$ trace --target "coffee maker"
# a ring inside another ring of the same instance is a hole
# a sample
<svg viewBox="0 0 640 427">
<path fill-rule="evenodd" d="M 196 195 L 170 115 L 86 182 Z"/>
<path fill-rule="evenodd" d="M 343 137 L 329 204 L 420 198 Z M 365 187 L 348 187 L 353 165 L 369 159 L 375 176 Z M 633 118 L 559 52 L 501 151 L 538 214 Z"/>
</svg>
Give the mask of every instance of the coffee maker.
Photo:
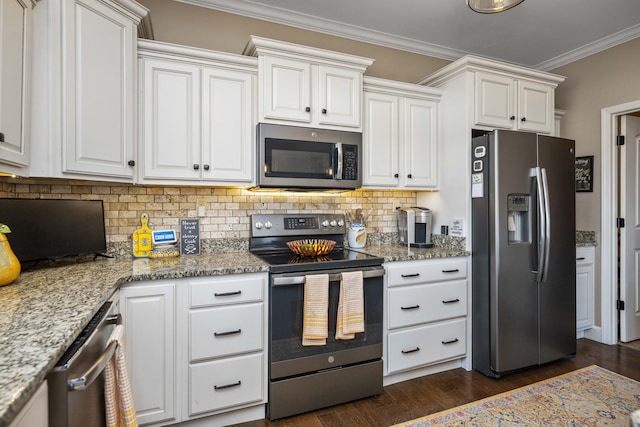
<svg viewBox="0 0 640 427">
<path fill-rule="evenodd" d="M 426 248 L 434 247 L 431 241 L 432 233 L 432 213 L 429 209 L 420 207 L 409 207 L 407 208 L 398 208 L 398 231 L 401 243 L 410 245 L 411 247 Z"/>
</svg>

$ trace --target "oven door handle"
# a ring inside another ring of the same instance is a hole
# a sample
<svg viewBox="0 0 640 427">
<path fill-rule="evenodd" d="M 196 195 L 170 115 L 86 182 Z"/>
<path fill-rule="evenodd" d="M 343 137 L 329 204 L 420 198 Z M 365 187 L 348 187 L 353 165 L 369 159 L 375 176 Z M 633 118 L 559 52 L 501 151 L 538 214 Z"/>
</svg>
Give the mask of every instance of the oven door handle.
<svg viewBox="0 0 640 427">
<path fill-rule="evenodd" d="M 278 286 L 297 285 L 305 283 L 305 276 L 304 275 L 300 276 L 293 276 L 273 277 L 273 286 Z M 384 268 L 377 268 L 379 269 L 365 270 L 362 271 L 363 275 L 363 279 L 378 277 L 384 276 L 385 272 Z M 341 280 L 341 273 L 335 273 L 333 274 L 329 274 L 329 281 L 337 281 Z"/>
</svg>

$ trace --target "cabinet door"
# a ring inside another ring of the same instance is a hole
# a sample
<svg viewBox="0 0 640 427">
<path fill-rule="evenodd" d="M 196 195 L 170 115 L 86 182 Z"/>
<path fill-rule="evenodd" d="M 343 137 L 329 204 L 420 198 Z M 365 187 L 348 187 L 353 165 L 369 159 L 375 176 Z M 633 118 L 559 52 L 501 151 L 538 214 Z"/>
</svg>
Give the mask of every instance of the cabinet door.
<svg viewBox="0 0 640 427">
<path fill-rule="evenodd" d="M 0 162 L 23 166 L 29 165 L 28 139 L 26 135 L 28 112 L 27 104 L 28 96 L 31 34 L 31 1 L 9 0 L 1 0 L 0 5 L 0 131 L 3 135 L 0 139 Z"/>
<path fill-rule="evenodd" d="M 402 109 L 401 116 L 403 121 L 401 129 L 402 152 L 403 162 L 402 183 L 403 187 L 420 188 L 432 188 L 437 187 L 437 103 L 431 101 L 406 98 L 402 100 Z"/>
<path fill-rule="evenodd" d="M 399 183 L 399 131 L 398 127 L 399 107 L 399 98 L 391 95 L 365 92 L 364 97 L 363 157 L 364 162 L 363 169 L 363 186 L 397 187 Z"/>
<path fill-rule="evenodd" d="M 239 72 L 205 68 L 202 72 L 202 179 L 231 182 L 251 182 L 253 167 L 253 107 L 253 78 L 250 74 Z"/>
<path fill-rule="evenodd" d="M 520 130 L 552 134 L 554 127 L 554 88 L 541 84 L 524 80 L 518 80 L 518 129 Z"/>
<path fill-rule="evenodd" d="M 594 248 L 577 248 L 576 253 L 576 319 L 578 331 L 588 329 L 594 326 L 595 306 L 594 300 L 595 296 L 594 281 Z"/>
<path fill-rule="evenodd" d="M 135 42 L 137 35 L 137 27 L 130 19 L 98 0 L 66 1 L 64 11 L 67 28 L 64 48 L 66 53 L 63 104 L 65 109 L 62 141 L 65 146 L 63 171 L 122 177 L 133 177 L 133 169 L 128 163 L 134 159 L 135 128 L 133 121 L 135 117 L 134 103 L 135 87 Z"/>
<path fill-rule="evenodd" d="M 509 129 L 515 128 L 516 116 L 515 106 L 516 88 L 516 84 L 514 78 L 489 73 L 477 72 L 475 79 L 475 124 L 480 125 Z"/>
<path fill-rule="evenodd" d="M 318 123 L 322 125 L 334 125 L 360 127 L 361 121 L 362 72 L 355 71 L 320 65 L 318 70 L 319 82 L 319 105 L 317 105 Z"/>
<path fill-rule="evenodd" d="M 198 66 L 150 59 L 143 61 L 143 134 L 142 141 L 144 153 L 144 178 L 200 179 L 200 72 Z"/>
<path fill-rule="evenodd" d="M 141 425 L 154 422 L 174 420 L 176 415 L 175 406 L 175 384 L 176 379 L 175 364 L 176 343 L 175 338 L 175 323 L 174 284 L 170 283 L 156 284 L 147 283 L 120 289 L 120 308 L 126 330 L 126 355 L 129 377 L 137 413 L 138 420 Z"/>
<path fill-rule="evenodd" d="M 311 65 L 305 62 L 271 57 L 261 57 L 262 86 L 261 90 L 262 98 L 261 104 L 264 118 L 271 119 L 289 120 L 307 123 L 311 122 Z"/>
</svg>

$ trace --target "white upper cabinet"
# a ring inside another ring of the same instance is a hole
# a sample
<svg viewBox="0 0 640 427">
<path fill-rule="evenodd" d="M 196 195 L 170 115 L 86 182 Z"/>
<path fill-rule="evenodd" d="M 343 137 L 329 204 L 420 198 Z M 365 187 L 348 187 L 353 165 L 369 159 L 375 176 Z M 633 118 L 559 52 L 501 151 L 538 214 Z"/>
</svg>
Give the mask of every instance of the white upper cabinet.
<svg viewBox="0 0 640 427">
<path fill-rule="evenodd" d="M 159 183 L 175 183 L 183 180 L 220 185 L 250 185 L 253 181 L 253 168 L 255 156 L 254 141 L 255 123 L 254 116 L 255 79 L 257 64 L 255 59 L 169 44 L 149 41 L 139 41 L 140 68 L 142 69 L 140 86 L 142 90 L 140 127 L 141 155 L 143 162 L 140 182 Z"/>
<path fill-rule="evenodd" d="M 131 181 L 134 176 L 136 123 L 136 58 L 137 26 L 148 10 L 132 0 L 62 0 L 42 2 L 34 10 L 34 98 L 39 102 L 33 106 L 31 175 L 50 177 L 81 177 L 85 179 L 113 179 L 117 181 Z"/>
<path fill-rule="evenodd" d="M 0 5 L 0 162 L 19 167 L 10 171 L 24 174 L 20 168 L 29 165 L 29 99 L 31 52 L 32 20 L 33 0 L 1 0 Z M 0 166 L 0 171 L 5 171 L 6 167 Z"/>
<path fill-rule="evenodd" d="M 435 189 L 438 184 L 438 106 L 441 94 L 439 90 L 416 85 L 373 78 L 365 77 L 364 94 L 363 162 L 363 188 L 419 189 Z"/>
<path fill-rule="evenodd" d="M 362 125 L 361 113 L 362 85 L 363 74 L 367 67 L 373 63 L 371 59 L 252 36 L 245 50 L 244 54 L 259 57 L 258 112 L 258 120 L 262 122 L 340 129 L 359 130 Z"/>
<path fill-rule="evenodd" d="M 518 79 L 500 74 L 485 72 L 476 72 L 475 77 L 475 123 L 479 125 L 501 128 L 536 132 L 541 133 L 552 133 L 554 126 L 554 87 L 524 79 Z"/>
</svg>

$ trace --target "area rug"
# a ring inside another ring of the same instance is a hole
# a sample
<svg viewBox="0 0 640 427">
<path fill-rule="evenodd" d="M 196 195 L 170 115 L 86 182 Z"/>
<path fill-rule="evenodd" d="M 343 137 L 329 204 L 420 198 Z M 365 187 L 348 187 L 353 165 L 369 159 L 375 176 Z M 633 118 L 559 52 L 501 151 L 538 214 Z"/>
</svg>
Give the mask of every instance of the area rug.
<svg viewBox="0 0 640 427">
<path fill-rule="evenodd" d="M 534 427 L 569 426 L 573 427 L 582 426 L 629 426 L 629 414 L 640 408 L 640 382 L 631 379 L 597 366 L 593 365 L 585 368 L 448 410 L 396 425 L 393 427 L 454 426 L 521 426 Z"/>
</svg>

